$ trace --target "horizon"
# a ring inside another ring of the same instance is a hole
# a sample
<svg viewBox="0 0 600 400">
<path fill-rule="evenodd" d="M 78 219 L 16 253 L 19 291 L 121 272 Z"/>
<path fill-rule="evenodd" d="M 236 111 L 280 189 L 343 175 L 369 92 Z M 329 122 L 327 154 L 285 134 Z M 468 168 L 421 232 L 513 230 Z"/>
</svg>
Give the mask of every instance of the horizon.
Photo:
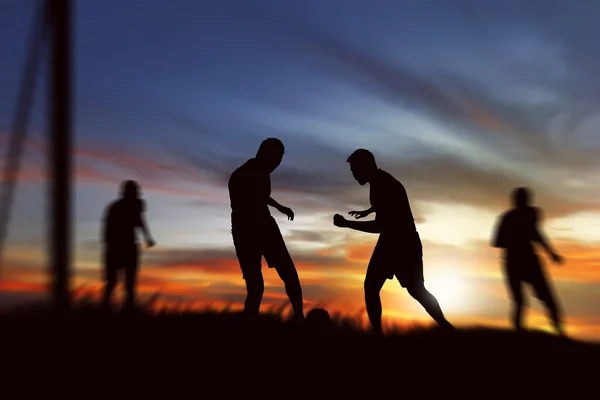
<svg viewBox="0 0 600 400">
<path fill-rule="evenodd" d="M 510 207 L 510 192 L 514 187 L 529 186 L 544 216 L 543 230 L 567 263 L 557 267 L 540 251 L 540 256 L 564 310 L 567 333 L 575 338 L 600 340 L 600 162 L 598 158 L 600 86 L 595 84 L 594 73 L 600 65 L 592 40 L 600 31 L 593 18 L 600 5 L 567 1 L 489 4 L 458 0 L 442 4 L 434 1 L 374 2 L 347 1 L 342 12 L 335 4 L 315 1 L 289 2 L 284 8 L 269 0 L 258 0 L 248 7 L 239 2 L 147 1 L 142 8 L 134 0 L 79 4 L 74 8 L 74 150 L 75 172 L 72 288 L 100 289 L 102 274 L 99 235 L 104 208 L 117 197 L 121 180 L 138 180 L 148 207 L 146 216 L 157 245 L 143 252 L 138 289 L 141 299 L 161 291 L 166 302 L 219 306 L 243 304 L 245 288 L 230 235 L 230 209 L 226 183 L 230 173 L 255 154 L 262 139 L 278 136 L 287 148 L 281 166 L 271 174 L 273 199 L 295 211 L 293 222 L 271 207 L 296 265 L 304 291 L 306 311 L 323 304 L 328 311 L 354 315 L 364 308 L 363 279 L 377 236 L 333 227 L 332 216 L 369 208 L 368 185 L 360 186 L 353 179 L 346 159 L 356 148 L 372 150 L 379 165 L 405 185 L 423 246 L 425 283 L 455 326 L 510 327 L 510 306 L 499 251 L 489 246 L 497 218 Z M 49 277 L 46 268 L 46 186 L 43 99 L 38 101 L 25 149 L 11 216 L 0 288 L 0 303 L 8 307 L 44 298 Z M 0 23 L 8 34 L 0 35 L 0 42 L 14 58 L 1 77 L 6 96 L 0 114 L 0 143 L 7 142 L 34 2 L 15 1 Z M 383 319 L 401 324 L 428 324 L 432 320 L 395 280 L 388 280 L 382 291 Z M 262 310 L 281 305 L 287 296 L 277 274 L 264 263 L 265 291 Z M 541 305 L 528 288 L 525 326 L 542 329 L 551 328 Z"/>
</svg>

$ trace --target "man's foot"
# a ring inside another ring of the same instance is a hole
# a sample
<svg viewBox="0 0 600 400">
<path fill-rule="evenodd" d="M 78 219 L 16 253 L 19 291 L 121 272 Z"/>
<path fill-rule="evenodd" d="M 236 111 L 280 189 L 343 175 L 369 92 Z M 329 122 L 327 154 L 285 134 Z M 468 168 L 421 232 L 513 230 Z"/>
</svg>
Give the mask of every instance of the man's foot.
<svg viewBox="0 0 600 400">
<path fill-rule="evenodd" d="M 112 307 L 110 300 L 103 300 L 100 304 L 100 310 L 106 312 L 107 312 L 111 311 Z"/>
<path fill-rule="evenodd" d="M 456 331 L 456 328 L 448 321 L 446 320 L 439 324 L 440 329 L 445 332 L 452 332 Z"/>
<path fill-rule="evenodd" d="M 305 318 L 304 314 L 299 312 L 297 313 L 294 312 L 289 321 L 294 324 L 300 324 L 304 322 L 305 322 Z"/>
<path fill-rule="evenodd" d="M 566 338 L 567 336 L 566 332 L 563 326 L 559 325 L 556 325 L 555 327 L 556 333 L 557 331 L 558 336 Z"/>
<path fill-rule="evenodd" d="M 254 322 L 255 320 L 259 318 L 260 315 L 259 312 L 249 311 L 244 310 L 241 314 L 241 319 L 245 321 L 250 321 Z"/>
<path fill-rule="evenodd" d="M 385 336 L 381 327 L 373 327 L 371 330 L 372 334 L 377 337 L 383 337 Z"/>
</svg>

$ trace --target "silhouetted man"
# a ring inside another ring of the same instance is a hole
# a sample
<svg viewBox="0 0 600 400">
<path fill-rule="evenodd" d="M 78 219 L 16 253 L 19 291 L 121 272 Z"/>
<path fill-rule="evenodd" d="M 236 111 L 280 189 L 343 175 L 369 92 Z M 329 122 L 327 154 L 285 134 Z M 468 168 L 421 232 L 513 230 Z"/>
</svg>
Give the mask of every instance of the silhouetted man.
<svg viewBox="0 0 600 400">
<path fill-rule="evenodd" d="M 147 246 L 152 247 L 155 243 L 151 236 L 144 217 L 144 213 L 146 209 L 145 201 L 141 199 L 139 185 L 135 182 L 130 180 L 122 183 L 121 190 L 121 198 L 111 203 L 105 211 L 103 230 L 105 279 L 106 283 L 103 302 L 106 307 L 110 304 L 112 293 L 117 281 L 117 272 L 125 269 L 126 285 L 126 308 L 132 308 L 135 304 L 135 288 L 139 264 L 139 254 L 137 232 L 139 228 L 144 235 Z"/>
<path fill-rule="evenodd" d="M 438 324 L 444 328 L 453 329 L 452 325 L 447 321 L 437 301 L 432 294 L 427 291 L 424 285 L 422 244 L 415 225 L 407 194 L 403 185 L 391 175 L 378 167 L 372 153 L 364 149 L 357 149 L 347 160 L 353 175 L 360 185 L 370 184 L 370 198 L 371 208 L 364 211 L 353 211 L 349 213 L 359 219 L 373 212 L 377 213 L 374 221 L 348 221 L 342 215 L 336 214 L 333 219 L 335 226 L 357 230 L 362 232 L 380 234 L 367 269 L 364 285 L 366 308 L 373 329 L 376 334 L 382 334 L 381 318 L 382 310 L 380 291 L 387 279 L 397 278 L 402 287 L 406 288 L 411 296 L 418 301 Z"/>
<path fill-rule="evenodd" d="M 537 296 L 545 305 L 558 332 L 564 334 L 556 301 L 544 272 L 539 258 L 534 249 L 532 242 L 536 242 L 543 246 L 553 261 L 560 264 L 564 260 L 552 248 L 538 227 L 541 215 L 541 210 L 530 205 L 531 201 L 531 192 L 526 188 L 518 188 L 513 191 L 512 198 L 514 208 L 501 215 L 491 246 L 504 249 L 504 268 L 510 292 L 514 301 L 513 320 L 514 326 L 518 331 L 522 331 L 522 312 L 525 302 L 522 291 L 522 283 L 528 283 L 533 287 Z"/>
<path fill-rule="evenodd" d="M 249 160 L 233 172 L 229 180 L 229 189 L 231 209 L 232 234 L 237 256 L 246 285 L 247 293 L 244 310 L 247 315 L 258 316 L 264 290 L 264 282 L 262 272 L 262 257 L 264 256 L 269 268 L 274 268 L 285 285 L 285 289 L 293 309 L 295 318 L 304 319 L 302 291 L 296 268 L 286 246 L 278 225 L 270 213 L 269 205 L 288 216 L 288 220 L 293 220 L 294 214 L 290 208 L 282 206 L 271 197 L 271 188 L 270 175 L 281 163 L 284 153 L 284 144 L 277 138 L 268 138 L 262 142 L 255 157 Z"/>
</svg>

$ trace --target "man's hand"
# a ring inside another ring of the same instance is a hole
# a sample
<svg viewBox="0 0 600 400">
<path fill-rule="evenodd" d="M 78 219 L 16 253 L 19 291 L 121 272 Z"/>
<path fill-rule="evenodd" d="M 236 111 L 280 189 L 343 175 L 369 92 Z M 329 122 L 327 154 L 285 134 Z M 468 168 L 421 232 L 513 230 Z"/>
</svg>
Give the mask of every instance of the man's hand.
<svg viewBox="0 0 600 400">
<path fill-rule="evenodd" d="M 558 254 L 554 253 L 552 253 L 551 256 L 552 261 L 557 264 L 564 264 L 564 258 Z"/>
<path fill-rule="evenodd" d="M 355 217 L 357 219 L 363 218 L 369 215 L 372 211 L 368 210 L 363 210 L 365 211 L 350 211 L 348 214 Z"/>
<path fill-rule="evenodd" d="M 338 227 L 345 227 L 347 222 L 347 221 L 343 216 L 339 214 L 335 214 L 333 218 L 333 224 Z"/>
<path fill-rule="evenodd" d="M 154 247 L 156 243 L 155 242 L 152 238 L 147 238 L 146 240 L 146 244 L 148 248 L 150 248 Z"/>
<path fill-rule="evenodd" d="M 279 208 L 279 211 L 287 216 L 289 221 L 290 220 L 293 221 L 294 219 L 294 215 L 293 211 L 290 208 L 283 206 Z"/>
</svg>

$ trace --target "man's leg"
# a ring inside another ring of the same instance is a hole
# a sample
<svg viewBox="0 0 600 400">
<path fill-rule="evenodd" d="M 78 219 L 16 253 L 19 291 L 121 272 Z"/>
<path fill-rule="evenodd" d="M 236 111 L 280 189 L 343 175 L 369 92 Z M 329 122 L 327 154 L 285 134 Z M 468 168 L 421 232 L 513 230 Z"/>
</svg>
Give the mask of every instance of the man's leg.
<svg viewBox="0 0 600 400">
<path fill-rule="evenodd" d="M 270 233 L 268 235 L 269 241 L 265 244 L 264 255 L 268 265 L 276 270 L 279 276 L 284 283 L 286 292 L 293 309 L 295 318 L 300 319 L 304 319 L 303 300 L 303 295 L 300 280 L 296 269 L 280 231 L 277 225 L 273 222 Z"/>
<path fill-rule="evenodd" d="M 423 254 L 422 245 L 417 235 L 411 240 L 407 239 L 407 243 L 410 247 L 407 253 L 395 255 L 400 258 L 398 268 L 395 275 L 401 286 L 406 287 L 409 294 L 423 306 L 426 311 L 440 327 L 451 329 L 452 325 L 446 319 L 437 300 L 424 286 L 423 261 Z"/>
<path fill-rule="evenodd" d="M 300 319 L 304 319 L 303 300 L 303 295 L 301 285 L 296 268 L 293 264 L 288 264 L 288 266 L 279 268 L 275 267 L 278 274 L 284 283 L 286 292 L 292 306 L 294 314 L 294 318 Z"/>
<path fill-rule="evenodd" d="M 261 269 L 262 265 L 262 255 L 260 243 L 255 239 L 260 236 L 260 232 L 253 234 L 251 232 L 247 234 L 239 233 L 233 233 L 233 237 L 236 253 L 246 286 L 247 292 L 244 308 L 244 314 L 251 316 L 258 316 L 264 291 L 264 282 Z"/>
<path fill-rule="evenodd" d="M 532 283 L 534 289 L 538 298 L 545 304 L 547 311 L 553 323 L 555 328 L 559 334 L 564 335 L 564 330 L 561 319 L 561 314 L 554 294 L 546 277 L 541 268 L 539 268 Z"/>
<path fill-rule="evenodd" d="M 379 271 L 382 266 L 375 264 L 372 259 L 367 270 L 364 282 L 364 290 L 366 310 L 374 333 L 378 335 L 383 335 L 381 320 L 382 314 L 382 306 L 380 296 L 380 292 L 387 278 L 384 274 Z"/>
<path fill-rule="evenodd" d="M 117 277 L 117 267 L 115 258 L 114 249 L 107 247 L 104 252 L 104 262 L 105 284 L 103 299 L 103 307 L 109 307 L 111 302 L 112 293 L 116 285 Z"/>
<path fill-rule="evenodd" d="M 128 249 L 127 260 L 127 264 L 125 268 L 126 280 L 126 294 L 127 294 L 125 306 L 129 309 L 133 309 L 135 305 L 136 295 L 136 290 L 137 276 L 139 268 L 139 251 L 137 245 L 135 245 Z"/>
<path fill-rule="evenodd" d="M 521 277 L 516 274 L 506 270 L 506 279 L 510 295 L 511 295 L 513 303 L 512 317 L 512 321 L 514 328 L 518 331 L 523 331 L 522 322 L 522 312 L 526 305 L 526 303 L 523 294 Z"/>
<path fill-rule="evenodd" d="M 251 316 L 259 316 L 260 306 L 264 291 L 264 281 L 262 271 L 258 270 L 248 274 L 245 274 L 244 277 L 246 285 L 247 293 L 244 309 L 244 314 Z"/>
<path fill-rule="evenodd" d="M 425 287 L 423 281 L 420 281 L 407 286 L 408 293 L 424 307 L 427 312 L 436 322 L 440 326 L 444 328 L 452 328 L 452 325 L 446 319 L 437 300 Z"/>
</svg>

